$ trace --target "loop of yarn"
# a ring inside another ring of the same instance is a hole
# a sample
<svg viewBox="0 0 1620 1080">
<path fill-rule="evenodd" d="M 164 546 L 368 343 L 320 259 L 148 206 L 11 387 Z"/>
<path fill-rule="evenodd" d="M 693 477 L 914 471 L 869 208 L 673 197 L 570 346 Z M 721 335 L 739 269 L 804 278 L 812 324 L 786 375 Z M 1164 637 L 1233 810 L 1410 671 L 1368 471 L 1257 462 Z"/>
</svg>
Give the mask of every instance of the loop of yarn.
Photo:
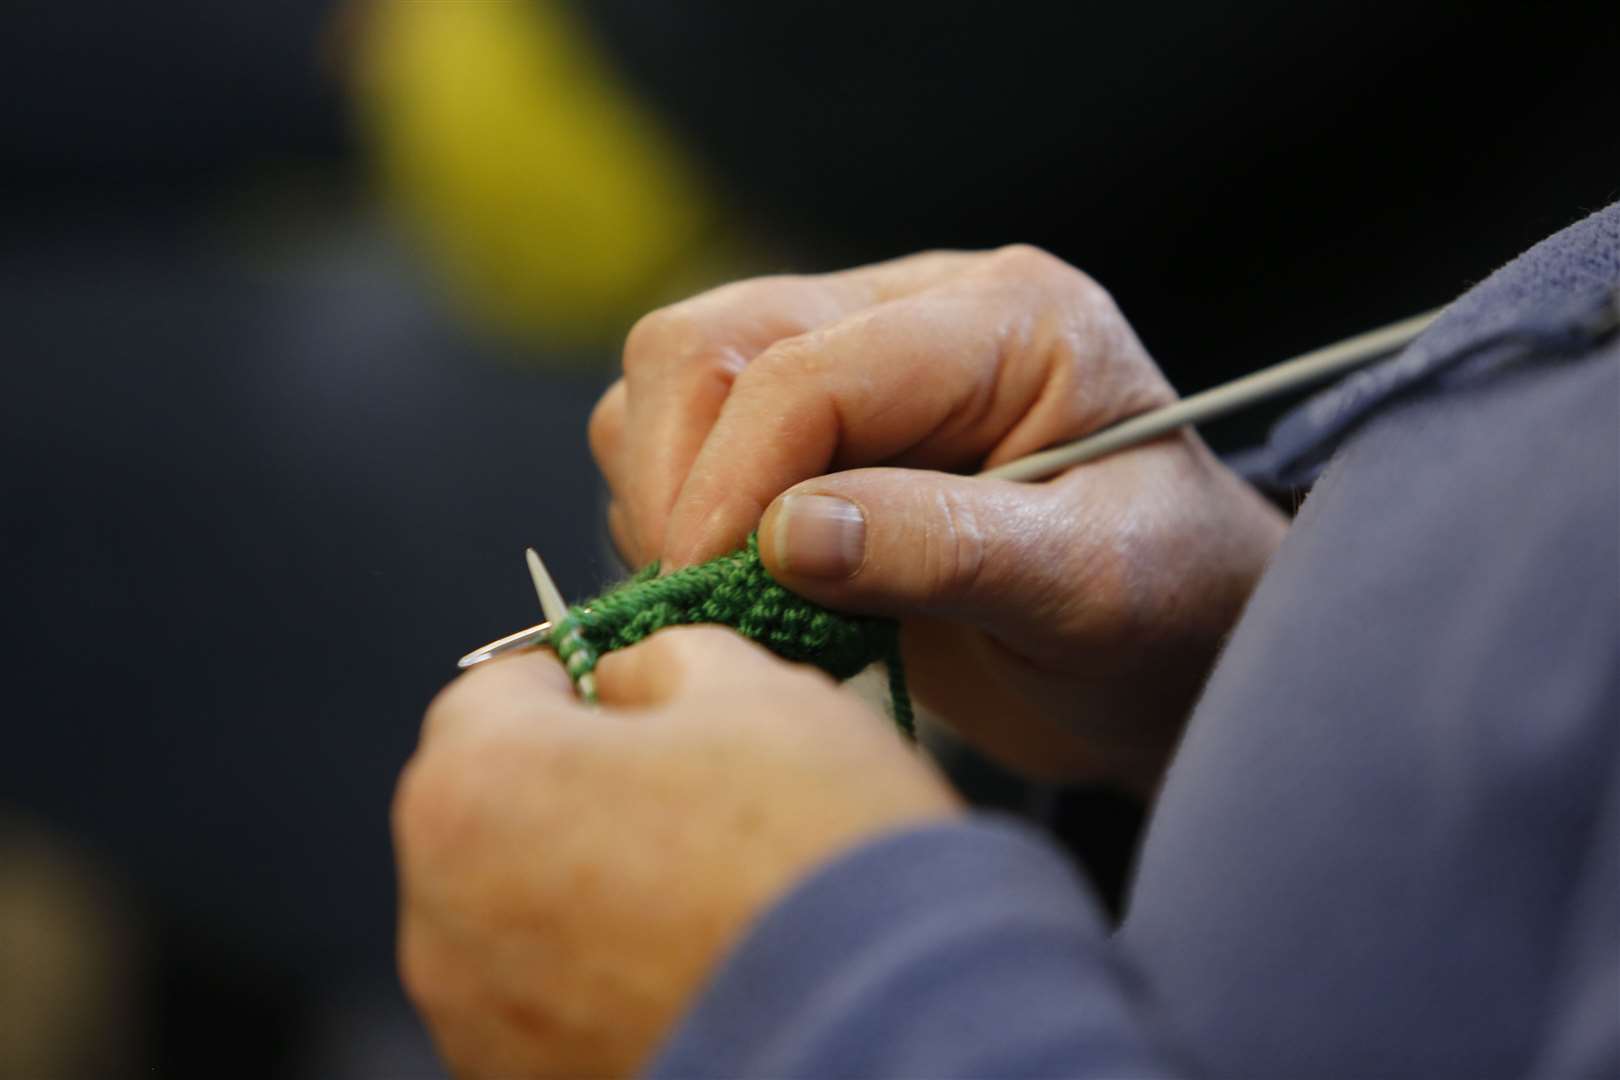
<svg viewBox="0 0 1620 1080">
<path fill-rule="evenodd" d="M 622 585 L 569 611 L 548 637 L 585 700 L 595 702 L 594 668 L 602 654 L 634 644 L 665 627 L 701 623 L 725 625 L 790 661 L 813 664 L 839 680 L 851 677 L 873 662 L 883 660 L 888 672 L 894 722 L 910 738 L 914 733 L 914 721 L 899 650 L 898 624 L 893 619 L 837 613 L 805 599 L 780 586 L 764 569 L 754 534 L 743 548 L 713 560 L 660 577 L 654 562 Z"/>
</svg>

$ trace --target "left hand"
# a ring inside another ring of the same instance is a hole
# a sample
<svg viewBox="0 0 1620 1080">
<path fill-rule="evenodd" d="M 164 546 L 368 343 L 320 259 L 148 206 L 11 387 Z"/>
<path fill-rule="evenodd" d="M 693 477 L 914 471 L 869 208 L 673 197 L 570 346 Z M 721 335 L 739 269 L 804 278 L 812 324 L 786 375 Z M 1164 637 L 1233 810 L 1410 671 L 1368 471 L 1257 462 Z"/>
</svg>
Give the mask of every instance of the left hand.
<svg viewBox="0 0 1620 1080">
<path fill-rule="evenodd" d="M 427 1020 L 441 1053 L 458 1076 L 625 1075 L 641 1067 L 748 924 L 799 879 L 841 852 L 885 831 L 955 814 L 959 805 L 942 778 L 896 736 L 889 724 L 813 670 L 788 665 L 726 630 L 674 628 L 605 658 L 597 670 L 603 708 L 592 712 L 574 700 L 567 678 L 550 653 L 489 663 L 456 681 L 431 705 L 420 746 L 401 778 L 392 811 L 401 895 L 400 962 L 406 989 Z"/>
<path fill-rule="evenodd" d="M 727 285 L 653 313 L 638 322 L 624 348 L 624 377 L 600 401 L 589 425 L 592 448 L 612 492 L 609 528 L 632 565 L 657 558 L 668 571 L 736 548 L 757 525 L 764 568 L 785 587 L 833 610 L 899 617 L 907 675 L 916 701 L 1002 765 L 1039 779 L 1110 785 L 1151 799 L 1217 654 L 1285 530 L 1285 521 L 1189 431 L 1180 431 L 1034 485 L 967 475 L 1175 401 L 1175 396 L 1107 291 L 1079 270 L 1033 248 L 1017 245 L 991 252 L 932 252 L 834 274 L 770 277 Z"/>
</svg>

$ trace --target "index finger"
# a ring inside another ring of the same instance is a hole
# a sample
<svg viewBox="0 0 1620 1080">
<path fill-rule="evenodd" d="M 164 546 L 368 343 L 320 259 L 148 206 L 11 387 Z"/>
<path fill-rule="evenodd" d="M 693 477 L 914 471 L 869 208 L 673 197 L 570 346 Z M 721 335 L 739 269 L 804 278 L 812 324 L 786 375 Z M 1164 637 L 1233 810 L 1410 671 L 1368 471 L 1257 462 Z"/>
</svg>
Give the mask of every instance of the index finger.
<svg viewBox="0 0 1620 1080">
<path fill-rule="evenodd" d="M 986 255 L 969 271 L 931 288 L 874 306 L 825 328 L 774 345 L 742 373 L 692 464 L 668 517 L 662 547 L 666 567 L 680 568 L 737 548 L 775 497 L 796 483 L 836 470 L 879 465 L 961 471 L 1007 461 L 1065 438 L 1074 438 L 1174 397 L 1107 293 L 1088 278 L 1036 249 L 1014 246 Z"/>
<path fill-rule="evenodd" d="M 421 728 L 420 745 L 452 737 L 486 733 L 516 725 L 531 729 L 536 723 L 566 721 L 589 713 L 575 698 L 573 685 L 560 662 L 550 650 L 538 650 L 487 662 L 470 669 L 442 689 L 428 707 Z"/>
<path fill-rule="evenodd" d="M 661 705 L 695 688 L 723 686 L 764 679 L 788 669 L 788 665 L 755 643 L 726 628 L 713 625 L 692 625 L 666 628 L 636 644 L 604 656 L 597 670 L 599 691 L 602 704 L 618 708 L 646 708 Z"/>
<path fill-rule="evenodd" d="M 811 276 L 771 276 L 725 285 L 645 316 L 632 330 L 624 351 L 623 464 L 608 478 L 647 559 L 662 551 L 666 519 L 698 454 L 740 375 L 759 355 L 778 342 L 832 324 L 864 308 L 917 292 L 956 273 L 975 256 L 958 252 L 930 252 L 847 271 Z"/>
</svg>

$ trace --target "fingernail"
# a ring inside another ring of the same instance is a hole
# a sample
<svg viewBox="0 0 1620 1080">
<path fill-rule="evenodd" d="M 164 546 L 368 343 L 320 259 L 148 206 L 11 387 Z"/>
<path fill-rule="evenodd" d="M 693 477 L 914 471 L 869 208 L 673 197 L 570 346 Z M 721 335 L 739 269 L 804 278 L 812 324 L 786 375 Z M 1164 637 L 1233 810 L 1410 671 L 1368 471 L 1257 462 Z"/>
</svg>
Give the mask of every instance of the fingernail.
<svg viewBox="0 0 1620 1080">
<path fill-rule="evenodd" d="M 775 532 L 777 563 L 789 573 L 812 577 L 839 578 L 851 576 L 860 566 L 864 557 L 865 522 L 861 509 L 851 501 L 833 496 L 790 494 L 782 500 Z"/>
</svg>

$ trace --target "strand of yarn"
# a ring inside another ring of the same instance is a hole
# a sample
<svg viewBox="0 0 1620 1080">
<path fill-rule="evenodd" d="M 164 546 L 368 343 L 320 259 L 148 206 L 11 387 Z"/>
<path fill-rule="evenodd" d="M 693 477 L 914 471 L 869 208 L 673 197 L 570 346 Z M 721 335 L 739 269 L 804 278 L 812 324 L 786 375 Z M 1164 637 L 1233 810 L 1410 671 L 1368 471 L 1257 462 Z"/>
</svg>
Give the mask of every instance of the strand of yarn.
<svg viewBox="0 0 1620 1080">
<path fill-rule="evenodd" d="M 713 560 L 660 577 L 656 563 L 643 569 L 622 585 L 582 605 L 573 606 L 548 637 L 585 700 L 595 700 L 594 670 L 601 655 L 633 644 L 666 627 L 700 623 L 725 625 L 789 661 L 811 663 L 838 679 L 849 679 L 873 662 L 884 661 L 888 674 L 894 722 L 910 738 L 914 733 L 914 720 L 899 649 L 898 623 L 888 618 L 839 614 L 796 595 L 771 578 L 760 560 L 757 537 L 751 535 L 743 548 Z"/>
</svg>

